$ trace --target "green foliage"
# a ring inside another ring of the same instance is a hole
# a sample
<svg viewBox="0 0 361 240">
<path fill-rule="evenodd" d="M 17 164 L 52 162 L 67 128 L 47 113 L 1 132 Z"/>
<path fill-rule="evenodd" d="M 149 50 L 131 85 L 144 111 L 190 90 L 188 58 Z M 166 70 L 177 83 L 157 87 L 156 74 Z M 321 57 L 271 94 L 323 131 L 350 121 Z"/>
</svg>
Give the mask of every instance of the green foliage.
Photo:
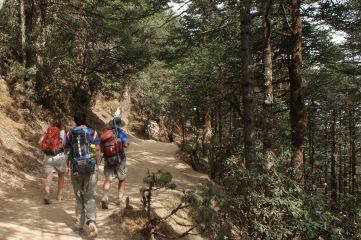
<svg viewBox="0 0 361 240">
<path fill-rule="evenodd" d="M 29 49 L 28 56 L 27 69 L 19 69 L 16 65 L 23 65 L 23 56 L 19 45 L 20 25 L 18 19 L 13 17 L 19 14 L 19 5 L 14 1 L 10 0 L 5 3 L 4 8 L 0 13 L 1 30 L 0 45 L 0 57 L 11 61 L 0 60 L 0 64 L 10 68 L 17 68 L 15 74 L 10 76 L 9 82 L 12 90 L 16 84 L 25 89 L 22 94 L 50 109 L 69 110 L 75 105 L 90 105 L 99 92 L 105 95 L 121 94 L 124 84 L 135 80 L 139 72 L 150 64 L 155 51 L 149 43 L 149 39 L 155 38 L 159 31 L 153 29 L 156 14 L 161 13 L 166 14 L 167 1 L 99 1 L 89 0 L 55 4 L 41 5 L 36 1 L 30 7 L 30 2 L 25 1 L 26 9 L 33 9 L 25 15 L 32 25 L 26 27 L 27 40 L 26 45 Z M 26 72 L 30 86 L 24 86 L 22 79 Z M 34 25 L 44 16 L 44 25 Z M 46 32 L 46 39 L 42 39 L 42 31 Z M 36 69 L 32 74 L 30 69 Z M 43 16 L 40 10 L 44 11 Z"/>
<path fill-rule="evenodd" d="M 160 174 L 159 172 L 159 177 L 157 179 L 157 185 L 160 186 L 165 186 L 170 189 L 175 189 L 176 186 L 174 182 L 172 182 L 172 176 L 170 172 L 161 172 Z"/>
<path fill-rule="evenodd" d="M 361 237 L 361 200 L 360 202 L 361 197 L 360 193 L 358 193 L 354 195 L 346 194 L 342 197 L 340 204 L 338 213 L 340 220 L 338 226 L 344 230 L 344 237 L 347 239 L 360 239 Z"/>
<path fill-rule="evenodd" d="M 148 169 L 147 175 L 144 177 L 143 182 L 147 184 L 152 184 L 154 188 L 155 187 L 158 188 L 163 188 L 174 189 L 176 188 L 176 184 L 173 182 L 172 181 L 172 174 L 169 172 L 164 172 L 161 170 L 159 170 L 155 173 L 151 173 Z"/>
<path fill-rule="evenodd" d="M 215 204 L 217 200 L 216 201 L 216 196 L 213 190 L 211 189 L 207 189 L 209 190 L 201 191 L 193 191 L 184 193 L 182 197 L 182 201 L 186 203 L 190 204 L 191 208 L 192 208 L 192 212 L 197 221 L 202 223 L 205 224 L 211 224 L 214 222 L 216 215 L 216 211 L 214 207 Z"/>
<path fill-rule="evenodd" d="M 260 158 L 257 172 L 253 172 L 245 170 L 240 167 L 240 159 L 236 156 L 232 157 L 227 160 L 227 164 L 228 168 L 225 185 L 229 194 L 224 200 L 222 206 L 222 210 L 229 215 L 230 219 L 237 224 L 239 228 L 246 232 L 247 239 L 289 239 L 298 236 L 304 239 L 314 239 L 318 237 L 322 237 L 326 239 L 342 239 L 342 233 L 341 228 L 337 228 L 338 219 L 331 212 L 327 210 L 327 204 L 323 196 L 315 192 L 311 195 L 307 194 L 300 185 L 293 181 L 287 173 L 289 171 L 284 166 L 285 160 L 289 158 L 289 154 L 286 153 L 279 157 L 265 158 Z M 272 167 L 268 169 L 269 163 L 272 162 Z"/>
<path fill-rule="evenodd" d="M 172 92 L 168 91 L 169 83 L 172 77 L 170 71 L 166 67 L 164 63 L 160 61 L 155 61 L 145 69 L 145 71 L 141 72 L 135 86 L 137 89 L 138 94 L 141 98 L 142 103 L 147 110 L 147 114 L 151 117 L 158 118 L 160 114 L 164 114 L 169 108 L 169 102 L 172 97 Z"/>
</svg>

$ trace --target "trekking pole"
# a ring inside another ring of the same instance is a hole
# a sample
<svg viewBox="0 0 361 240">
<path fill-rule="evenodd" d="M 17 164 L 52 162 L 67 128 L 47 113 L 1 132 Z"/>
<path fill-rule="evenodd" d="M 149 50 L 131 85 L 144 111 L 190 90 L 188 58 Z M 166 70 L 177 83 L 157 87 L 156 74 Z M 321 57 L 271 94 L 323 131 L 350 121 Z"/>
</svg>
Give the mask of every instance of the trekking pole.
<svg viewBox="0 0 361 240">
<path fill-rule="evenodd" d="M 123 159 L 119 159 L 120 156 L 119 156 L 117 148 L 118 147 L 117 143 L 118 137 L 119 131 L 118 133 L 118 128 L 116 122 L 116 117 L 119 117 L 120 115 L 120 111 L 119 106 L 114 114 L 113 123 L 113 124 L 115 127 L 115 128 L 116 142 L 115 146 L 117 153 L 116 158 L 117 156 L 117 161 L 119 162 Z M 119 124 L 121 125 L 121 121 Z"/>
<path fill-rule="evenodd" d="M 117 139 L 118 141 L 118 128 L 115 120 L 115 116 L 113 119 L 113 123 L 115 127 L 116 139 L 115 148 L 117 153 L 116 157 L 119 164 L 120 161 L 118 151 L 117 147 L 118 149 Z M 119 124 L 121 124 L 120 122 Z"/>
<path fill-rule="evenodd" d="M 70 178 L 69 174 L 70 176 L 70 170 L 68 167 L 67 171 L 66 176 L 67 193 L 67 200 L 69 200 L 70 196 L 70 181 L 69 176 Z"/>
</svg>

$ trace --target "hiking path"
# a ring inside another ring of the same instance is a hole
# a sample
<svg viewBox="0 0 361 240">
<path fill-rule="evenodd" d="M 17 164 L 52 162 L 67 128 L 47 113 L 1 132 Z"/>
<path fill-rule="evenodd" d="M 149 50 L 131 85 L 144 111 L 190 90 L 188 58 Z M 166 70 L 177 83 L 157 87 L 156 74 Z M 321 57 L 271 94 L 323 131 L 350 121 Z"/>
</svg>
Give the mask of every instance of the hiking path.
<svg viewBox="0 0 361 240">
<path fill-rule="evenodd" d="M 75 223 L 74 212 L 75 199 L 70 180 L 66 177 L 63 197 L 66 199 L 59 201 L 55 200 L 57 177 L 53 180 L 51 191 L 52 205 L 43 205 L 43 184 L 44 174 L 42 170 L 35 176 L 28 176 L 23 179 L 22 187 L 18 189 L 9 184 L 0 184 L 0 239 L 12 240 L 25 239 L 38 240 L 53 239 L 57 240 L 86 239 L 86 234 L 80 236 L 72 231 Z M 129 196 L 131 205 L 136 208 L 141 208 L 139 188 L 143 185 L 142 181 L 148 169 L 153 172 L 161 169 L 172 173 L 174 182 L 178 185 L 176 190 L 161 190 L 155 197 L 155 211 L 160 214 L 168 212 L 173 206 L 179 202 L 179 196 L 182 191 L 193 189 L 202 188 L 209 183 L 208 176 L 196 172 L 175 157 L 178 148 L 175 144 L 158 142 L 151 140 L 142 140 L 130 135 L 130 146 L 127 152 L 127 159 L 128 173 L 125 196 Z M 135 239 L 124 233 L 124 224 L 111 217 L 112 213 L 119 212 L 119 207 L 114 204 L 117 191 L 117 181 L 114 180 L 110 192 L 110 203 L 108 211 L 100 208 L 100 201 L 102 194 L 102 186 L 104 178 L 102 164 L 99 170 L 99 177 L 97 189 L 97 213 L 98 239 Z M 193 236 L 189 239 L 205 239 L 198 236 Z"/>
</svg>

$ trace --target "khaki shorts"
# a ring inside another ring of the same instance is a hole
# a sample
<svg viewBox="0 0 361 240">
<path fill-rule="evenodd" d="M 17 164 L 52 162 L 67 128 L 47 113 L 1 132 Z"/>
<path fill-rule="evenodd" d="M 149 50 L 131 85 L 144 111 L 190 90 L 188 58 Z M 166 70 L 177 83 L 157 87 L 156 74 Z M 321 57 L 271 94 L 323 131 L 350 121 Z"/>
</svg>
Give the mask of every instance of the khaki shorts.
<svg viewBox="0 0 361 240">
<path fill-rule="evenodd" d="M 107 163 L 105 159 L 104 172 L 105 180 L 114 180 L 112 179 L 117 178 L 120 180 L 125 180 L 127 173 L 126 161 L 126 157 L 124 157 L 120 164 L 113 166 L 107 166 Z"/>
<path fill-rule="evenodd" d="M 66 157 L 64 153 L 60 153 L 55 156 L 44 155 L 44 159 L 43 164 L 45 172 L 46 173 L 51 173 L 55 172 L 64 173 L 66 172 Z"/>
</svg>

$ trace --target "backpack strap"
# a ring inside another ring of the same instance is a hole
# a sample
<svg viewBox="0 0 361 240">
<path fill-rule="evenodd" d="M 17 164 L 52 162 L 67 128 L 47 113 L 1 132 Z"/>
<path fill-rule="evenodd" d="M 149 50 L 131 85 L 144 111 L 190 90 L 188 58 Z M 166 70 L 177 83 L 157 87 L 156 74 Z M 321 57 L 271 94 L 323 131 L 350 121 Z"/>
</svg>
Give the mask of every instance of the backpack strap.
<svg viewBox="0 0 361 240">
<path fill-rule="evenodd" d="M 94 142 L 96 140 L 97 136 L 98 135 L 96 130 L 92 128 L 88 128 L 87 126 L 87 134 L 89 138 L 90 144 L 93 144 L 90 142 Z M 93 136 L 91 137 L 90 135 L 92 134 Z"/>
<path fill-rule="evenodd" d="M 93 140 L 94 142 L 97 136 L 97 132 L 94 128 L 93 131 L 94 131 L 93 134 Z"/>
<path fill-rule="evenodd" d="M 113 119 L 113 125 L 115 126 L 115 130 L 114 128 L 115 132 L 116 142 L 118 141 L 119 137 L 118 128 L 114 117 Z M 124 150 L 122 146 L 122 151 L 121 155 L 123 156 L 120 156 L 120 154 L 117 154 L 116 157 L 119 162 L 121 162 L 123 159 Z"/>
<path fill-rule="evenodd" d="M 116 139 L 118 139 L 118 128 L 114 117 L 113 119 L 113 124 L 115 127 Z"/>
</svg>

